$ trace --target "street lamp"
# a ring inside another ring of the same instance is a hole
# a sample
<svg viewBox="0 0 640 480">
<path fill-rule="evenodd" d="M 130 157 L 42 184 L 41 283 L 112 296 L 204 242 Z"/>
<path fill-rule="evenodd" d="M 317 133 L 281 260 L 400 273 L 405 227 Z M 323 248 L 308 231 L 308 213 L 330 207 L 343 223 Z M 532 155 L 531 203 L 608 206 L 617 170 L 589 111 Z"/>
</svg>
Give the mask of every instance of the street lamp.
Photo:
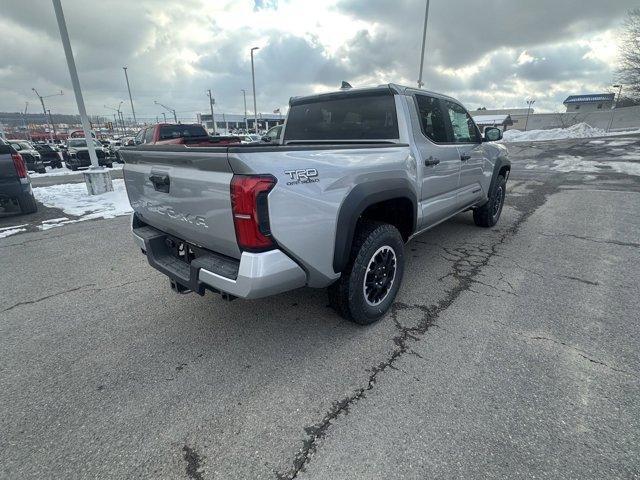
<svg viewBox="0 0 640 480">
<path fill-rule="evenodd" d="M 168 111 L 173 113 L 175 123 L 177 124 L 178 123 L 177 119 L 176 110 L 172 108 L 166 106 L 162 104 L 156 100 L 154 100 L 154 104 L 159 105 L 164 108 Z M 165 118 L 166 120 L 166 115 Z"/>
<path fill-rule="evenodd" d="M 252 80 L 253 88 L 254 112 L 254 121 L 255 133 L 258 134 L 258 117 L 257 110 L 256 91 L 255 82 L 254 59 L 254 51 L 260 48 L 258 47 L 254 47 L 250 49 L 251 59 Z"/>
<path fill-rule="evenodd" d="M 133 103 L 131 91 L 128 77 L 127 70 L 128 66 L 123 66 L 123 68 L 125 75 L 128 92 L 129 95 L 132 112 L 134 122 L 137 126 L 137 121 Z"/>
<path fill-rule="evenodd" d="M 424 22 L 423 35 L 421 52 L 420 65 L 419 77 L 418 82 L 418 88 L 422 88 L 424 84 L 422 80 L 423 72 L 424 59 L 426 43 L 427 26 L 428 20 L 430 0 L 426 0 L 426 6 Z"/>
<path fill-rule="evenodd" d="M 162 114 L 163 117 L 164 123 L 167 123 L 166 115 L 163 111 Z"/>
<path fill-rule="evenodd" d="M 124 136 L 126 135 L 125 128 L 122 115 L 121 112 L 121 107 L 123 103 L 121 100 L 117 108 L 104 105 L 104 108 L 106 108 L 114 111 L 117 112 L 116 127 L 118 127 L 118 119 L 120 120 L 122 135 Z M 115 113 L 114 116 L 115 118 Z"/>
<path fill-rule="evenodd" d="M 244 113 L 245 129 L 247 134 L 249 133 L 248 130 L 247 110 L 246 101 L 246 91 L 245 89 L 241 89 L 242 93 L 243 93 L 244 107 Z"/>
<path fill-rule="evenodd" d="M 619 103 L 623 84 L 617 84 L 612 86 L 614 87 L 612 88 L 618 88 L 618 93 L 617 98 L 614 103 L 612 110 L 611 118 L 608 127 L 606 131 L 609 132 L 613 125 L 614 118 L 618 103 Z"/>
<path fill-rule="evenodd" d="M 213 105 L 215 104 L 215 100 L 212 96 L 212 94 L 211 89 L 208 89 L 208 94 L 210 106 L 211 115 L 213 130 L 213 135 L 217 134 L 216 133 L 216 126 L 214 114 Z"/>
<path fill-rule="evenodd" d="M 528 121 L 531 109 L 531 107 L 535 102 L 535 100 L 533 99 L 526 101 L 527 105 L 528 105 L 527 114 L 526 118 L 524 131 L 527 131 Z"/>
<path fill-rule="evenodd" d="M 63 95 L 63 91 L 61 89 L 60 93 L 53 94 L 44 96 L 41 96 L 35 88 L 31 88 L 39 99 L 41 103 L 45 117 L 45 121 L 46 121 L 47 115 L 47 110 L 44 103 L 44 98 L 49 98 L 55 96 L 61 96 Z M 50 136 L 52 143 L 54 142 L 53 131 L 53 126 L 54 125 L 50 124 Z"/>
</svg>

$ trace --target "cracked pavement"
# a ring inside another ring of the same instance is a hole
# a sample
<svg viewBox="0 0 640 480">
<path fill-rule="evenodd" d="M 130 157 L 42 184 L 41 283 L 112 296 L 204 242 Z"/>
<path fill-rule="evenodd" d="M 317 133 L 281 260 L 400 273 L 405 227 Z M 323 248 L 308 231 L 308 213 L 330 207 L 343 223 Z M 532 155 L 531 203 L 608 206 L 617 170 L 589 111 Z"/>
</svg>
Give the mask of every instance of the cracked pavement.
<svg viewBox="0 0 640 480">
<path fill-rule="evenodd" d="M 569 152 L 601 162 L 609 147 L 580 140 L 521 145 L 512 149 L 514 168 L 508 183 L 507 203 L 496 229 L 477 229 L 467 212 L 417 238 L 406 247 L 407 269 L 396 304 L 385 320 L 366 328 L 346 323 L 328 308 L 324 290 L 301 289 L 264 300 L 224 302 L 217 296 L 177 296 L 169 291 L 167 279 L 149 267 L 130 240 L 127 217 L 85 222 L 42 232 L 28 232 L 0 240 L 0 352 L 0 422 L 1 478 L 263 478 L 267 479 L 484 478 L 640 478 L 640 351 L 638 347 L 640 299 L 640 178 L 606 171 L 596 175 L 554 172 L 547 167 L 551 157 Z"/>
</svg>

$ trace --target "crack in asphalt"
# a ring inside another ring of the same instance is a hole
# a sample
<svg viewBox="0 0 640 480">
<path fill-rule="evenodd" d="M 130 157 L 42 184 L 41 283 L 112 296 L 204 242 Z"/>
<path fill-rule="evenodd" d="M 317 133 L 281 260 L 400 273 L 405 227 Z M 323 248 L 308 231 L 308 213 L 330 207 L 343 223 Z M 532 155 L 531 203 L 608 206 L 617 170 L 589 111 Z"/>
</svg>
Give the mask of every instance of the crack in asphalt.
<svg viewBox="0 0 640 480">
<path fill-rule="evenodd" d="M 579 356 L 589 361 L 589 362 L 603 366 L 611 370 L 619 373 L 623 373 L 638 378 L 638 376 L 636 373 L 626 370 L 617 368 L 599 360 L 597 360 L 592 357 L 585 351 L 564 342 L 547 337 L 539 336 L 535 336 L 533 337 L 529 337 L 533 340 L 545 341 L 561 346 L 565 347 L 575 352 Z"/>
<path fill-rule="evenodd" d="M 87 284 L 72 288 L 62 291 L 51 294 L 34 300 L 18 302 L 6 308 L 1 311 L 3 313 L 14 309 L 20 306 L 28 305 L 37 303 L 57 296 L 91 287 L 95 287 L 97 285 L 93 283 Z"/>
<path fill-rule="evenodd" d="M 540 235 L 548 237 L 567 237 L 574 238 L 587 241 L 604 244 L 609 244 L 613 245 L 631 247 L 636 248 L 640 248 L 640 243 L 630 242 L 626 242 L 610 239 L 601 239 L 589 237 L 566 233 L 540 233 Z"/>
<path fill-rule="evenodd" d="M 595 286 L 599 286 L 600 284 L 599 282 L 595 281 L 588 280 L 573 276 L 565 275 L 560 275 L 560 277 L 580 282 L 589 285 Z"/>
<path fill-rule="evenodd" d="M 187 476 L 191 479 L 198 480 L 204 480 L 203 472 L 201 470 L 202 466 L 201 465 L 202 460 L 200 456 L 196 450 L 192 448 L 185 444 L 182 449 L 184 453 L 183 458 L 187 463 L 186 468 L 186 472 Z"/>
<path fill-rule="evenodd" d="M 475 279 L 497 253 L 499 247 L 516 234 L 523 223 L 541 206 L 545 203 L 549 195 L 557 190 L 557 185 L 542 185 L 534 190 L 528 198 L 529 207 L 524 210 L 517 200 L 513 206 L 522 214 L 509 228 L 505 229 L 491 245 L 464 245 L 453 249 L 440 245 L 436 245 L 456 259 L 452 267 L 451 276 L 457 281 L 457 285 L 446 291 L 446 296 L 434 305 L 394 303 L 390 311 L 390 315 L 398 333 L 392 340 L 395 347 L 387 358 L 369 369 L 369 376 L 364 386 L 355 389 L 352 394 L 334 402 L 319 422 L 304 428 L 306 435 L 302 446 L 294 456 L 292 469 L 284 472 L 274 471 L 277 480 L 293 480 L 303 471 L 317 450 L 319 441 L 325 437 L 329 428 L 341 415 L 349 413 L 349 409 L 375 387 L 379 375 L 389 369 L 395 369 L 394 363 L 404 355 L 413 351 L 410 347 L 410 342 L 419 342 L 431 327 L 437 326 L 435 321 L 441 313 L 449 308 L 463 292 L 469 291 L 472 285 L 479 282 Z M 399 312 L 407 310 L 418 310 L 422 315 L 414 326 L 403 326 L 398 319 Z M 426 242 L 415 240 L 420 243 L 429 244 Z M 527 200 L 521 200 L 524 204 Z"/>
</svg>

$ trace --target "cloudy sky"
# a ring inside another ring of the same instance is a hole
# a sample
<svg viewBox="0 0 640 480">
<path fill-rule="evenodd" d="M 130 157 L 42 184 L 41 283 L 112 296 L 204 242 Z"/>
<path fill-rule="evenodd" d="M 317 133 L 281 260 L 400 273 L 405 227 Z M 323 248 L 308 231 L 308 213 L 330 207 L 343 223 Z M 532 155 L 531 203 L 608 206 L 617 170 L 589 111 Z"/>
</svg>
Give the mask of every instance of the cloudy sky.
<svg viewBox="0 0 640 480">
<path fill-rule="evenodd" d="M 213 89 L 218 111 L 240 113 L 244 110 L 241 89 L 246 89 L 248 108 L 252 111 L 250 48 L 257 45 L 256 75 L 258 111 L 266 112 L 286 107 L 289 97 L 334 89 L 345 79 L 357 86 L 392 82 L 415 86 L 417 79 L 425 0 L 100 0 L 62 0 L 88 111 L 94 116 L 112 113 L 103 105 L 115 106 L 128 98 L 122 65 L 128 65 L 136 112 L 144 120 L 152 120 L 163 111 L 154 100 L 175 108 L 183 121 L 194 119 L 197 111 L 208 111 L 207 88 Z M 640 0 L 431 0 L 425 71 L 425 88 L 459 97 L 469 108 L 523 107 L 527 98 L 536 98 L 536 110 L 557 111 L 568 94 L 609 91 L 615 68 L 619 30 L 627 9 L 640 6 Z M 0 20 L 0 111 L 20 111 L 28 100 L 31 113 L 40 110 L 32 88 L 44 95 L 63 90 L 65 95 L 48 99 L 48 107 L 55 113 L 77 113 L 51 2 L 47 0 L 0 0 Z M 123 104 L 124 114 L 131 115 L 128 103 Z"/>
</svg>

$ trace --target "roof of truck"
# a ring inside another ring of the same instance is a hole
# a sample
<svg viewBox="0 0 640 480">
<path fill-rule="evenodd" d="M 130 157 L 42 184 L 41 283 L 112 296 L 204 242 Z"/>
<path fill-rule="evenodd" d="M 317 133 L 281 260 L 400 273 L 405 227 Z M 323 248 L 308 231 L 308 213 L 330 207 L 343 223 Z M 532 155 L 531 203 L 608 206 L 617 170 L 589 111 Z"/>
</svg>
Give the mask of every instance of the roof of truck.
<svg viewBox="0 0 640 480">
<path fill-rule="evenodd" d="M 353 95 L 355 96 L 376 93 L 403 94 L 408 93 L 420 93 L 452 100 L 457 102 L 457 100 L 447 95 L 422 89 L 390 83 L 373 86 L 357 87 L 347 88 L 343 88 L 333 91 L 303 96 L 291 97 L 289 103 L 291 105 L 316 101 L 319 101 L 323 99 L 336 98 Z"/>
</svg>

